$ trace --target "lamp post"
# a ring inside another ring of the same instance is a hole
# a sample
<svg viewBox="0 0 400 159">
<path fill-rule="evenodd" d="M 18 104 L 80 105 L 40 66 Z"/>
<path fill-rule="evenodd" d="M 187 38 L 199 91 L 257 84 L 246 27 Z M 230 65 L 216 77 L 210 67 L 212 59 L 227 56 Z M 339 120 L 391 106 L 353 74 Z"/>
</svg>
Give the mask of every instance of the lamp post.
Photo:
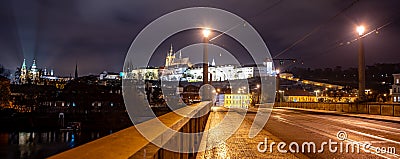
<svg viewBox="0 0 400 159">
<path fill-rule="evenodd" d="M 364 101 L 365 99 L 365 56 L 364 51 L 363 40 L 362 40 L 365 29 L 364 26 L 358 26 L 356 30 L 357 30 L 359 36 L 358 38 L 359 42 L 358 57 L 358 84 L 359 88 L 358 89 L 358 93 L 359 101 Z"/>
<path fill-rule="evenodd" d="M 275 70 L 276 76 L 276 97 L 277 95 L 276 100 L 279 101 L 281 97 L 280 96 L 279 92 L 280 88 L 280 74 L 279 76 L 280 70 L 278 69 Z"/>
<path fill-rule="evenodd" d="M 279 92 L 279 97 L 280 95 L 279 102 L 284 102 L 284 92 L 286 91 L 282 90 L 277 91 Z"/>
<path fill-rule="evenodd" d="M 321 91 L 318 90 L 313 91 L 315 92 L 316 98 L 316 102 L 318 102 L 318 93 Z"/>
<path fill-rule="evenodd" d="M 208 47 L 207 49 L 208 41 L 209 41 L 208 38 L 211 33 L 212 32 L 208 29 L 206 28 L 202 30 L 204 43 L 203 52 L 203 85 L 208 84 Z"/>
<path fill-rule="evenodd" d="M 256 104 L 260 104 L 260 99 L 261 91 L 260 84 L 257 84 L 255 89 L 257 89 L 257 99 Z"/>
</svg>

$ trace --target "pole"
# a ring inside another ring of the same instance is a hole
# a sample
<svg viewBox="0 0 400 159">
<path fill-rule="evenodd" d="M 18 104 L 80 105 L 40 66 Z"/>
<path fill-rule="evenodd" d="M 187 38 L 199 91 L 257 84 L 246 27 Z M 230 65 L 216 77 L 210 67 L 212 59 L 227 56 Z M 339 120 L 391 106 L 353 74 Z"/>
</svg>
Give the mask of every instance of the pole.
<svg viewBox="0 0 400 159">
<path fill-rule="evenodd" d="M 207 49 L 208 41 L 208 37 L 204 37 L 204 41 L 203 54 L 203 85 L 208 84 L 208 47 Z"/>
<path fill-rule="evenodd" d="M 276 76 L 276 90 L 277 94 L 276 92 L 277 98 L 276 97 L 277 101 L 279 101 L 280 103 L 281 98 L 280 91 L 279 93 L 280 87 L 280 76 L 278 73 Z"/>
<path fill-rule="evenodd" d="M 358 59 L 358 76 L 359 84 L 358 82 L 359 88 L 358 93 L 359 101 L 364 101 L 365 99 L 365 59 L 364 48 L 363 44 L 362 35 L 360 35 L 359 38 L 359 42 Z"/>
</svg>

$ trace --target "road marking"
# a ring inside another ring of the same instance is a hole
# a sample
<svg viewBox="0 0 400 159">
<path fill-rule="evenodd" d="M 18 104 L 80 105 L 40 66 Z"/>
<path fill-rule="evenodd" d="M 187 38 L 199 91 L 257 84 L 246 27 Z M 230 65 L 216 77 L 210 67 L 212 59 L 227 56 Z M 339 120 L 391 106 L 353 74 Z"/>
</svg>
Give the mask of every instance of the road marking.
<svg viewBox="0 0 400 159">
<path fill-rule="evenodd" d="M 278 117 L 274 117 L 277 115 L 273 115 L 270 117 L 275 118 L 277 118 L 278 121 L 285 123 L 302 128 L 321 135 L 331 138 L 334 138 L 335 136 L 328 133 L 327 132 L 320 129 L 316 129 L 310 126 L 305 125 L 303 124 L 290 122 L 289 120 L 282 117 L 283 116 L 292 117 L 294 117 L 287 114 L 280 113 L 278 112 L 273 112 L 280 115 Z M 364 133 L 349 129 L 340 127 L 335 125 L 325 123 L 340 130 L 345 130 L 358 134 L 362 136 L 366 136 L 372 138 L 383 140 L 388 142 L 392 142 L 398 144 L 400 144 L 400 142 L 399 142 L 381 137 L 370 134 Z M 390 158 L 389 157 L 381 155 L 381 154 L 374 153 L 370 153 L 381 157 L 388 158 Z M 397 157 L 399 157 L 399 155 L 397 154 L 385 154 L 387 155 L 391 155 Z M 377 148 L 373 146 L 370 148 L 376 151 Z M 305 116 L 312 117 L 316 117 L 315 115 L 307 115 Z M 354 140 L 348 139 L 350 140 L 347 142 L 357 142 Z M 327 118 L 318 117 L 316 118 L 319 118 L 327 120 Z M 304 115 L 305 114 L 298 113 L 295 114 L 301 114 L 302 118 Z M 362 148 L 359 149 L 361 149 L 366 152 L 366 150 Z M 346 122 L 346 124 L 349 124 L 349 122 Z M 305 121 L 309 121 L 311 120 L 307 120 Z"/>
</svg>

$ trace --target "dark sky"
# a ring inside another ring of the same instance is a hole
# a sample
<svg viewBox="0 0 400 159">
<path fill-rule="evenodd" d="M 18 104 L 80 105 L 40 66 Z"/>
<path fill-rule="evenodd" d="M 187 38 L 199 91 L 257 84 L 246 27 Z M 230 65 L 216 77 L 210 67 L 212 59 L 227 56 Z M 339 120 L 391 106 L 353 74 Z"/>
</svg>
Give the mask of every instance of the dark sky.
<svg viewBox="0 0 400 159">
<path fill-rule="evenodd" d="M 2 0 L 0 4 L 0 64 L 13 70 L 20 65 L 25 57 L 30 65 L 32 59 L 36 58 L 39 67 L 54 68 L 56 75 L 68 75 L 73 72 L 77 61 L 80 75 L 95 74 L 105 71 L 121 71 L 125 56 L 133 39 L 145 26 L 160 16 L 175 10 L 190 7 L 213 7 L 223 9 L 233 13 L 248 21 L 260 34 L 274 57 L 319 26 L 310 36 L 276 58 L 294 58 L 305 63 L 301 66 L 300 62 L 294 66 L 316 68 L 333 67 L 339 65 L 345 67 L 355 67 L 357 62 L 357 42 L 337 47 L 342 42 L 350 41 L 356 37 L 355 27 L 359 24 L 364 24 L 369 32 L 387 23 L 388 25 L 375 33 L 365 37 L 366 63 L 370 65 L 376 63 L 400 63 L 400 55 L 398 51 L 400 39 L 400 11 L 400 0 L 360 0 L 343 12 L 340 11 L 352 4 L 350 0 L 257 0 L 250 1 L 234 0 L 149 0 L 142 1 L 130 0 L 35 0 Z M 178 50 L 186 46 L 184 45 L 200 42 L 191 34 L 184 34 L 183 38 L 172 38 L 164 42 L 159 48 L 152 61 L 155 65 L 164 63 L 165 53 L 172 42 Z M 222 46 L 229 47 L 229 45 L 223 45 L 223 38 L 218 41 Z M 232 52 L 240 57 L 240 53 Z"/>
</svg>

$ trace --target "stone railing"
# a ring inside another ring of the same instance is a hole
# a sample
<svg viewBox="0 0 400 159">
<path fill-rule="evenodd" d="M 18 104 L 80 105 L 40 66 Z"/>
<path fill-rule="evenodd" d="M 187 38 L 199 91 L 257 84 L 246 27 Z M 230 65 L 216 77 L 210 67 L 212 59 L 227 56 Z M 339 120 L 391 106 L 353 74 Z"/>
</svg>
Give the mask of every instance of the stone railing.
<svg viewBox="0 0 400 159">
<path fill-rule="evenodd" d="M 174 142 L 179 141 L 186 141 L 186 139 L 180 139 L 180 135 L 175 135 L 168 131 L 168 128 L 176 131 L 177 132 L 183 132 L 187 133 L 192 132 L 199 132 L 203 131 L 208 119 L 208 114 L 211 107 L 212 103 L 206 101 L 181 108 L 175 111 L 178 113 L 171 112 L 157 118 L 166 126 L 155 127 L 156 119 L 152 119 L 104 137 L 72 149 L 50 157 L 54 159 L 69 159 L 83 158 L 87 159 L 110 158 L 116 159 L 121 158 L 181 158 L 185 159 L 192 158 L 197 154 L 191 153 L 177 153 L 160 148 L 152 143 L 153 140 L 164 140 L 166 143 L 174 138 Z M 186 148 L 193 149 L 197 149 L 201 140 L 201 135 L 197 138 L 192 138 L 185 146 Z M 149 131 L 145 138 L 140 132 L 144 131 Z M 200 117 L 193 118 L 201 114 L 205 114 Z M 179 115 L 180 114 L 186 114 L 186 117 Z"/>
<path fill-rule="evenodd" d="M 306 102 L 276 102 L 273 107 L 286 107 L 297 108 L 314 109 L 321 110 L 336 111 L 341 112 L 354 113 L 371 114 L 378 115 L 395 116 L 399 117 L 400 115 L 400 104 L 377 103 L 328 103 Z"/>
</svg>

